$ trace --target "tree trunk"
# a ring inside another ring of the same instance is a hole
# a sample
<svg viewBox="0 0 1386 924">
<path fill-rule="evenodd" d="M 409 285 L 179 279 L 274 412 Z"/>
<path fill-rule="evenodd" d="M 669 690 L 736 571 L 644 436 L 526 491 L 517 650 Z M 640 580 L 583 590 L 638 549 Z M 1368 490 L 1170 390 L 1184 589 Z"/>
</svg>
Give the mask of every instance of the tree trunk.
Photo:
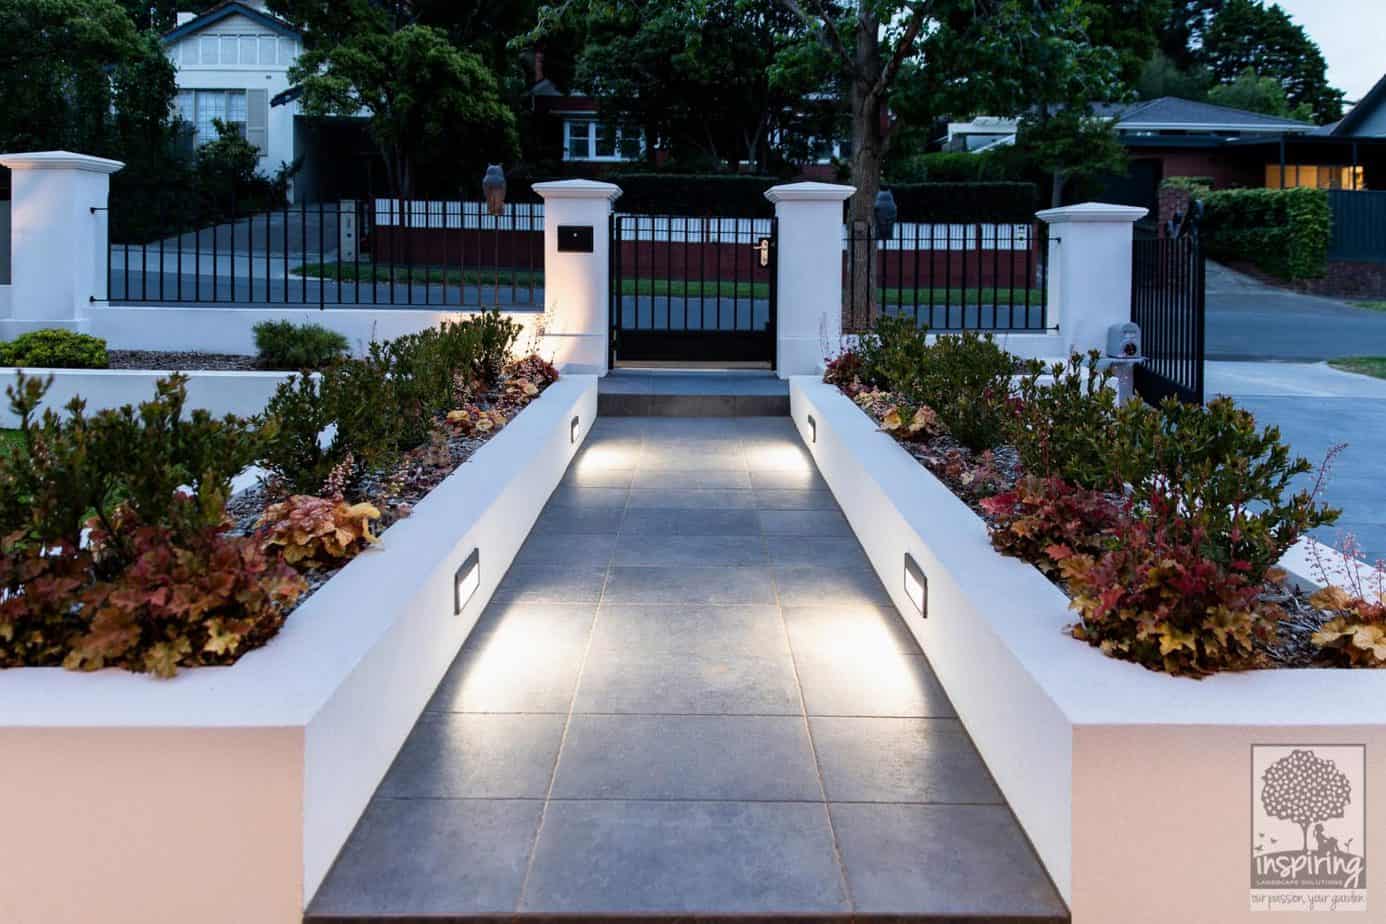
<svg viewBox="0 0 1386 924">
<path fill-rule="evenodd" d="M 856 31 L 855 61 L 858 72 L 853 78 L 851 87 L 852 131 L 851 179 L 857 190 L 849 202 L 848 219 L 853 238 L 849 287 L 844 293 L 843 329 L 857 329 L 874 324 L 880 312 L 874 292 L 877 279 L 874 209 L 876 197 L 879 191 L 885 139 L 881 128 L 882 98 L 873 91 L 882 69 L 876 20 L 864 9 L 859 9 L 862 19 Z"/>
<path fill-rule="evenodd" d="M 1051 208 L 1057 208 L 1062 206 L 1062 195 L 1067 182 L 1067 176 L 1062 170 L 1057 170 L 1052 174 L 1051 185 Z"/>
</svg>

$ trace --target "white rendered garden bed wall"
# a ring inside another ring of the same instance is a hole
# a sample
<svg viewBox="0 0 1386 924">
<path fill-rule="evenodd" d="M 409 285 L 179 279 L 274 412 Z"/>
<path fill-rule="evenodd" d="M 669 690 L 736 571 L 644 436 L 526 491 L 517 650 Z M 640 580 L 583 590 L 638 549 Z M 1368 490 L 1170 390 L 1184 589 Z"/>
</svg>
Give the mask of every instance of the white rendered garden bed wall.
<svg viewBox="0 0 1386 924">
<path fill-rule="evenodd" d="M 167 371 L 138 370 L 24 368 L 24 374 L 41 379 L 53 378 L 52 384 L 44 398 L 42 409 L 52 409 L 60 414 L 73 397 L 83 397 L 88 413 L 129 405 L 136 406 L 154 398 L 156 382 L 173 374 Z M 290 377 L 292 373 L 264 371 L 190 371 L 182 374 L 188 376 L 186 409 L 207 409 L 214 417 L 230 414 L 246 417 L 261 413 L 281 382 Z M 19 426 L 18 417 L 12 413 L 7 400 L 0 400 L 0 428 L 14 428 Z M 0 366 L 0 383 L 6 386 L 14 383 L 17 377 L 15 369 Z"/>
<path fill-rule="evenodd" d="M 480 614 L 596 416 L 596 379 L 565 375 L 386 533 L 382 549 L 365 553 L 332 578 L 293 614 L 278 637 L 232 666 L 185 670 L 169 682 L 109 669 L 89 675 L 44 668 L 0 670 L 0 871 L 0 921 L 24 924 L 89 921 L 141 924 L 157 921 L 197 921 L 203 924 L 296 924 L 412 726 Z M 473 549 L 480 550 L 480 585 L 459 616 L 454 614 L 454 574 Z M 580 419 L 577 439 L 569 437 L 572 417 Z"/>
<path fill-rule="evenodd" d="M 1073 621 L 1065 595 L 1032 566 L 993 551 L 984 522 L 835 388 L 806 376 L 791 379 L 791 415 L 881 579 L 924 650 L 974 741 L 1070 909 L 1074 924 L 1226 924 L 1254 920 L 1249 897 L 1252 860 L 1252 744 L 1360 744 L 1366 746 L 1366 830 L 1386 831 L 1386 788 L 1386 671 L 1286 670 L 1223 674 L 1200 681 L 1171 677 L 1110 658 L 1068 636 L 1063 629 Z M 1368 838 L 1367 886 L 1370 920 L 1386 909 L 1386 862 L 1375 858 L 1379 838 Z M 928 578 L 928 617 L 922 619 L 904 594 L 903 560 L 908 551 Z M 816 421 L 816 441 L 807 422 L 810 414 Z"/>
</svg>

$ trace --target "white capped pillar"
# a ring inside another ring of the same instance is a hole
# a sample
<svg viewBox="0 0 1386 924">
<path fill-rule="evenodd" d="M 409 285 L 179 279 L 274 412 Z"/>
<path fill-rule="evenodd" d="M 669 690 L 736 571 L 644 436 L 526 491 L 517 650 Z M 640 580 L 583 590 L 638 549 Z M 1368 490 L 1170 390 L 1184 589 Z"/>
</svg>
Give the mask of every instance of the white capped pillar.
<svg viewBox="0 0 1386 924">
<path fill-rule="evenodd" d="M 855 187 L 817 182 L 804 182 L 774 186 L 764 194 L 774 205 L 778 221 L 777 266 L 776 368 L 780 377 L 819 373 L 824 361 L 823 340 L 834 348 L 840 339 L 842 318 L 843 202 L 855 192 Z"/>
<path fill-rule="evenodd" d="M 555 364 L 575 372 L 604 374 L 608 371 L 610 323 L 609 221 L 614 200 L 622 194 L 619 187 L 610 183 L 586 180 L 567 180 L 534 184 L 533 189 L 544 199 L 544 294 L 546 321 L 545 344 L 553 352 Z"/>
<path fill-rule="evenodd" d="M 12 170 L 11 232 L 12 274 L 9 316 L 0 320 L 0 331 L 6 339 L 27 331 L 44 328 L 85 329 L 91 303 L 107 298 L 107 236 L 110 175 L 124 167 L 122 162 L 62 151 L 0 155 L 0 163 Z"/>
<path fill-rule="evenodd" d="M 1056 329 L 1068 351 L 1105 350 L 1109 326 L 1131 320 L 1133 224 L 1148 213 L 1147 208 L 1091 202 L 1037 212 L 1037 216 L 1049 225 L 1048 275 L 1047 282 L 1048 324 Z"/>
</svg>

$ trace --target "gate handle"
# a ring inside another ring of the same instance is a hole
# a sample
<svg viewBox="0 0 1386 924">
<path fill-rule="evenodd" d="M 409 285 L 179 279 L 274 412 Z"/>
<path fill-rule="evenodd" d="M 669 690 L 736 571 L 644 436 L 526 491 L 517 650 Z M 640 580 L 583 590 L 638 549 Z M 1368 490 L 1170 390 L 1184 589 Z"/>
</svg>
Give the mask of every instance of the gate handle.
<svg viewBox="0 0 1386 924">
<path fill-rule="evenodd" d="M 768 267 L 769 261 L 769 254 L 771 245 L 769 237 L 761 237 L 757 244 L 752 246 L 753 251 L 759 252 L 759 264 L 761 268 Z"/>
</svg>

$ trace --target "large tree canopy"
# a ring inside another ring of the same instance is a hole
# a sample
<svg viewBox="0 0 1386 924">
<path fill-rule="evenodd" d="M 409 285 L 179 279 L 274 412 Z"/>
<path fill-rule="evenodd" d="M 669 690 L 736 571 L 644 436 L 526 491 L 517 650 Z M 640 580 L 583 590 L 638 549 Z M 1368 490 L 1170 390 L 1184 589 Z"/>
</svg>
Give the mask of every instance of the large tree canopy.
<svg viewBox="0 0 1386 924">
<path fill-rule="evenodd" d="M 368 127 L 384 159 L 392 193 L 408 198 L 414 196 L 420 168 L 447 163 L 454 174 L 460 169 L 469 181 L 472 168 L 487 161 L 499 161 L 514 156 L 517 140 L 513 110 L 502 101 L 494 74 L 476 54 L 458 49 L 440 29 L 409 24 L 396 31 L 368 30 L 335 45 L 314 47 L 303 54 L 291 72 L 291 79 L 301 87 L 304 111 L 311 115 L 353 116 L 363 111 L 368 115 Z"/>
<path fill-rule="evenodd" d="M 1320 121 L 1329 122 L 1341 117 L 1343 94 L 1329 85 L 1326 76 L 1326 62 L 1319 48 L 1282 8 L 1275 4 L 1265 6 L 1255 0 L 1226 0 L 1225 5 L 1213 18 L 1203 37 L 1202 58 L 1219 83 L 1232 83 L 1250 69 L 1263 78 L 1272 78 L 1280 85 L 1291 108 L 1307 106 Z"/>
</svg>

